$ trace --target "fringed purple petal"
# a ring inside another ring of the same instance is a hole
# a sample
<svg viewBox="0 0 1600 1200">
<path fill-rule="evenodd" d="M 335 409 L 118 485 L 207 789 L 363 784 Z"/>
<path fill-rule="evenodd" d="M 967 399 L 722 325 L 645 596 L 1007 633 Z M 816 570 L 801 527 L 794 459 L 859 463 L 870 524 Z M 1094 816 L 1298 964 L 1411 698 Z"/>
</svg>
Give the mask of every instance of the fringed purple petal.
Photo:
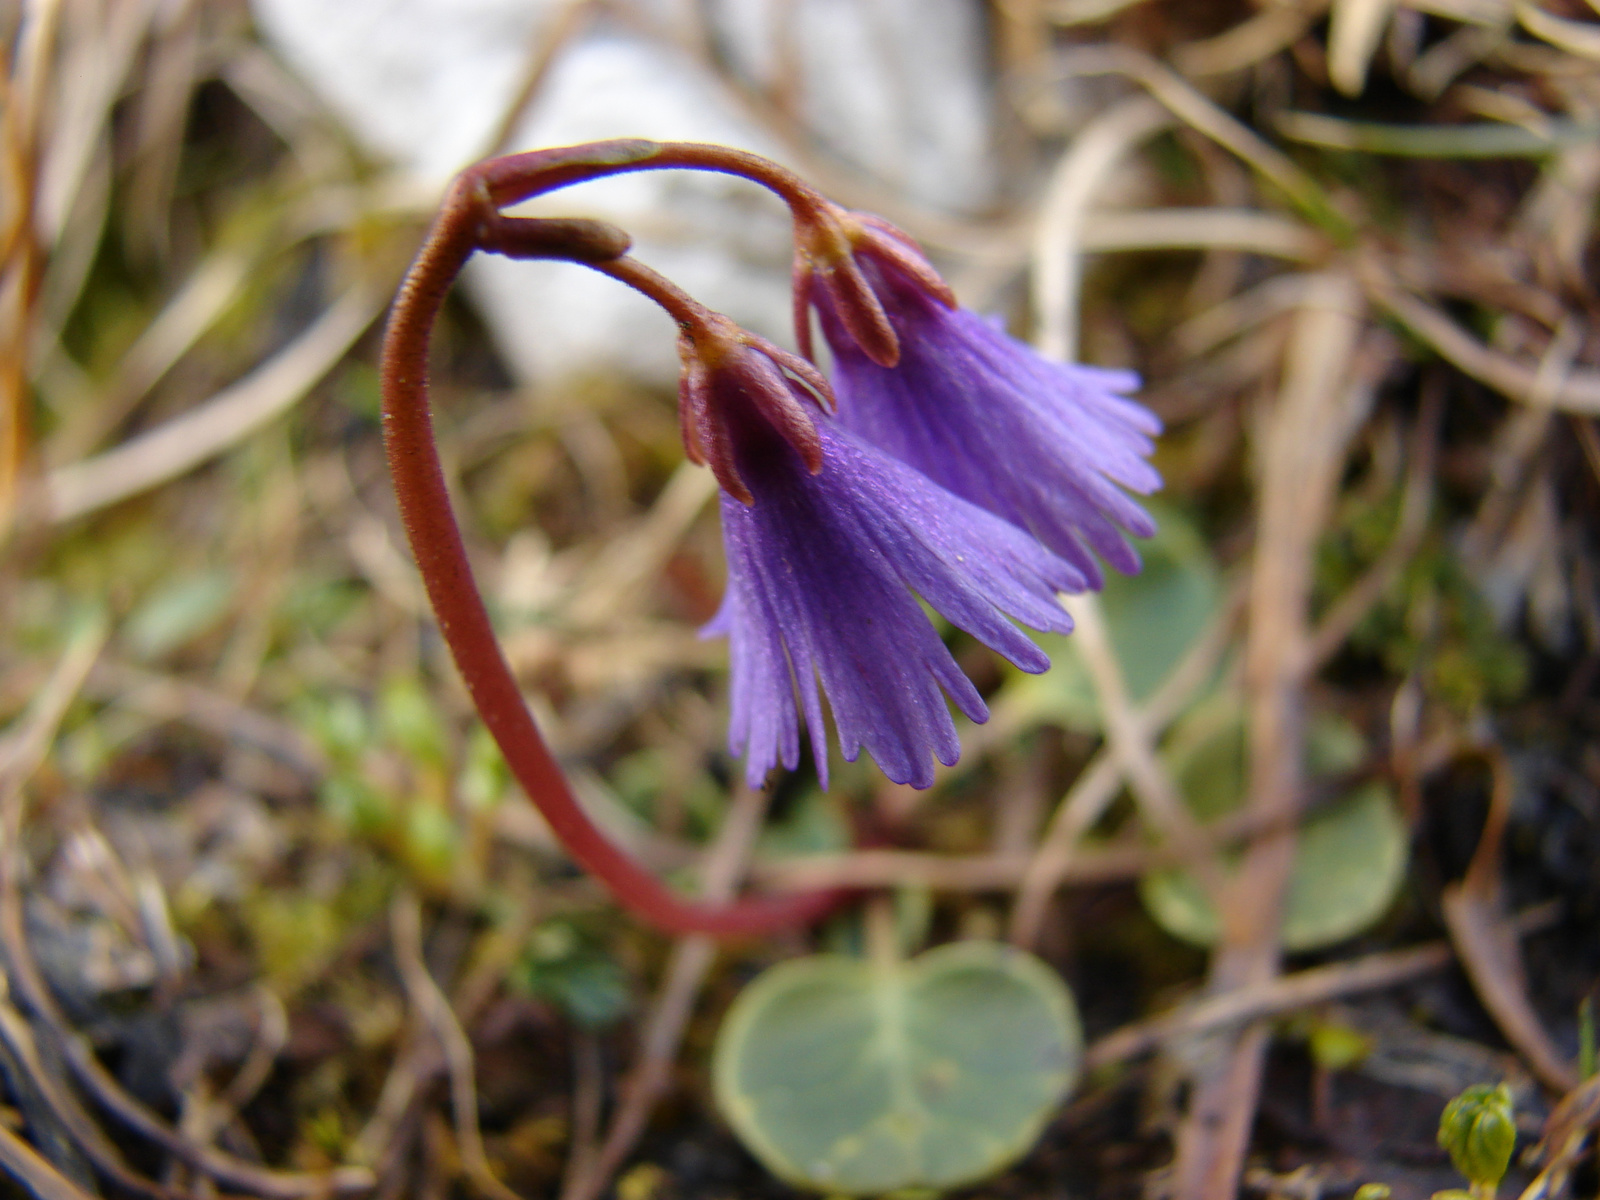
<svg viewBox="0 0 1600 1200">
<path fill-rule="evenodd" d="M 844 758 L 853 762 L 864 747 L 891 780 L 924 788 L 934 781 L 930 756 L 947 765 L 957 761 L 959 744 L 945 694 L 974 722 L 988 718 L 983 699 L 958 668 L 915 596 L 1026 670 L 1043 671 L 1049 660 L 1006 618 L 1009 614 L 1036 628 L 1067 631 L 1071 621 L 1055 601 L 1055 592 L 1082 588 L 1082 574 L 1012 525 L 957 498 L 825 420 L 817 422 L 824 446 L 824 469 L 813 477 L 787 445 L 771 441 L 738 463 L 756 501 L 748 507 L 724 495 L 721 515 L 729 570 L 727 597 L 707 632 L 728 633 L 732 666 L 731 750 L 746 754 L 746 777 L 754 786 L 778 762 L 792 767 L 798 758 L 798 718 L 803 710 L 820 774 L 826 787 L 827 760 L 818 684 L 828 698 Z"/>
<path fill-rule="evenodd" d="M 995 324 L 965 309 L 951 310 L 874 262 L 866 268 L 898 332 L 902 356 L 894 369 L 879 367 L 863 355 L 815 291 L 823 329 L 833 350 L 840 422 L 853 432 L 963 498 L 1025 530 L 1077 569 L 1083 586 L 1099 587 L 1103 579 L 1095 554 L 1123 572 L 1138 571 L 1139 557 L 1123 535 L 1149 536 L 1155 529 L 1150 517 L 1122 489 L 1143 495 L 1160 488 L 1160 477 L 1146 460 L 1161 423 L 1146 409 L 1123 395 L 1139 386 L 1134 373 L 1047 362 Z"/>
</svg>

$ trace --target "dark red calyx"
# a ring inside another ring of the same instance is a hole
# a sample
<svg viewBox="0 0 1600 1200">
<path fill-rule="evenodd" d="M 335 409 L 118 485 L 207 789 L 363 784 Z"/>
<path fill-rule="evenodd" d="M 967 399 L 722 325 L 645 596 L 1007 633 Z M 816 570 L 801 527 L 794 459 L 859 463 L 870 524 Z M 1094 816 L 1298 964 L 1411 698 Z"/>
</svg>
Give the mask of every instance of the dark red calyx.
<svg viewBox="0 0 1600 1200">
<path fill-rule="evenodd" d="M 794 285 L 797 301 L 797 337 L 802 348 L 809 348 L 809 327 L 801 321 L 804 300 L 828 305 L 864 353 L 879 366 L 891 367 L 899 362 L 899 340 L 881 302 L 856 261 L 856 224 L 853 213 L 824 201 L 808 212 L 796 213 L 796 255 Z"/>
<path fill-rule="evenodd" d="M 826 379 L 812 364 L 747 331 L 722 316 L 710 313 L 707 319 L 680 332 L 679 351 L 683 369 L 680 379 L 680 427 L 689 460 L 709 467 L 724 490 L 748 506 L 755 500 L 737 466 L 739 428 L 753 416 L 760 419 L 794 449 L 813 475 L 823 468 L 823 449 L 815 412 L 834 410 L 834 399 Z"/>
<path fill-rule="evenodd" d="M 881 265 L 905 278 L 948 308 L 954 309 L 958 303 L 953 291 L 928 260 L 915 240 L 896 226 L 874 214 L 852 213 L 856 227 L 856 254 L 876 260 Z"/>
</svg>

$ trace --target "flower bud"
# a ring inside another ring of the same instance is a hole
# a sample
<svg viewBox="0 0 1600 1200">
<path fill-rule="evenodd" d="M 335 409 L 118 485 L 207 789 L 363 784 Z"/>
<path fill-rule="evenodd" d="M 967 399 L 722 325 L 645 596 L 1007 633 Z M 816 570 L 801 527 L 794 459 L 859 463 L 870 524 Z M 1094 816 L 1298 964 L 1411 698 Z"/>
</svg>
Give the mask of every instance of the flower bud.
<svg viewBox="0 0 1600 1200">
<path fill-rule="evenodd" d="M 1447 1104 L 1440 1119 L 1437 1143 L 1448 1151 L 1456 1169 L 1474 1185 L 1496 1186 L 1507 1170 L 1516 1140 L 1512 1098 L 1508 1088 L 1503 1084 L 1497 1086 L 1477 1085 L 1468 1088 Z"/>
</svg>

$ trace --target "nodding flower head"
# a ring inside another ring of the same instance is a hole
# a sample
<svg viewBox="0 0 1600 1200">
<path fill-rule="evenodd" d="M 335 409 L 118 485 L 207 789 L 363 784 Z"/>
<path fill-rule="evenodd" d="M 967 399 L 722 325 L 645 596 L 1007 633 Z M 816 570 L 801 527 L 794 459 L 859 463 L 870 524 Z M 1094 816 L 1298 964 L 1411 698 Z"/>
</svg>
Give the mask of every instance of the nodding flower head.
<svg viewBox="0 0 1600 1200">
<path fill-rule="evenodd" d="M 995 323 L 956 305 L 947 287 L 909 237 L 877 217 L 847 213 L 828 216 L 806 244 L 846 240 L 851 248 L 847 263 L 826 274 L 813 265 L 801 271 L 796 328 L 809 329 L 809 307 L 814 306 L 834 359 L 833 383 L 841 425 L 965 499 L 1028 531 L 1079 569 L 1094 588 L 1102 583 L 1095 553 L 1125 573 L 1138 570 L 1140 559 L 1122 535 L 1150 536 L 1155 528 L 1148 515 L 1120 489 L 1146 494 L 1160 487 L 1160 476 L 1146 461 L 1161 423 L 1148 410 L 1125 396 L 1139 385 L 1135 374 L 1048 361 Z M 879 316 L 892 339 L 874 324 Z"/>
<path fill-rule="evenodd" d="M 955 307 L 955 296 L 910 238 L 891 224 L 871 214 L 853 212 L 821 200 L 808 213 L 797 214 L 794 277 L 795 328 L 801 351 L 809 359 L 812 355 L 809 308 L 813 302 L 831 312 L 862 353 L 879 366 L 887 368 L 897 365 L 901 352 L 898 332 L 883 302 L 875 277 L 885 267 L 903 276 L 946 307 Z"/>
<path fill-rule="evenodd" d="M 822 446 L 815 414 L 833 409 L 832 393 L 826 380 L 812 364 L 739 327 L 719 314 L 706 312 L 694 325 L 683 325 L 678 339 L 681 364 L 679 417 L 685 449 L 690 460 L 710 468 L 724 491 L 748 506 L 755 499 L 738 469 L 736 448 L 739 439 L 758 435 L 762 425 L 789 445 L 812 475 L 823 469 Z"/>
<path fill-rule="evenodd" d="M 882 220 L 836 207 L 780 165 L 724 146 L 629 139 L 509 155 L 468 168 L 451 188 L 391 310 L 382 359 L 385 441 L 404 524 L 443 633 L 472 697 L 513 771 L 563 843 L 630 908 L 672 932 L 751 933 L 810 919 L 832 907 L 832 895 L 744 901 L 709 908 L 683 903 L 629 857 L 584 813 L 528 711 L 472 576 L 434 442 L 427 386 L 430 331 L 451 282 L 474 252 L 582 262 L 657 301 L 681 329 L 681 425 L 687 456 L 711 469 L 719 483 L 728 579 L 723 605 L 705 631 L 730 638 L 732 709 L 729 742 L 754 785 L 775 765 L 797 766 L 802 719 L 824 784 L 829 773 L 823 695 L 846 760 L 866 749 L 892 781 L 929 786 L 935 761 L 954 763 L 960 748 L 947 698 L 975 722 L 988 718 L 984 701 L 945 645 L 930 609 L 1030 673 L 1047 669 L 1047 656 L 1011 622 L 1064 633 L 1072 626 L 1057 597 L 1099 577 L 1079 537 L 1114 561 L 1132 559 L 1115 526 L 1142 532 L 1150 523 L 1113 485 L 1144 491 L 1158 481 L 1144 461 L 1155 420 L 1118 394 L 1135 386 L 1131 376 L 1051 366 L 963 309 L 911 240 Z M 600 222 L 507 216 L 505 206 L 606 174 L 671 167 L 724 172 L 760 182 L 785 199 L 796 217 L 795 310 L 804 360 L 740 329 L 628 254 L 628 234 Z M 812 306 L 835 353 L 835 388 L 807 361 Z"/>
<path fill-rule="evenodd" d="M 1055 593 L 1083 589 L 1083 574 L 1021 530 L 952 494 L 838 426 L 811 393 L 812 382 L 781 352 L 719 325 L 714 335 L 685 335 L 684 429 L 692 453 L 712 466 L 723 486 L 721 512 L 729 578 L 722 608 L 705 631 L 729 636 L 732 673 L 731 750 L 745 753 L 747 778 L 756 786 L 774 765 L 797 766 L 801 717 L 809 731 L 819 777 L 827 784 L 827 744 L 821 698 L 826 693 L 845 758 L 853 761 L 864 746 L 892 780 L 926 788 L 934 781 L 931 759 L 953 764 L 960 749 L 945 693 L 975 722 L 987 719 L 985 703 L 948 651 L 917 598 L 1028 672 L 1047 669 L 1048 658 L 1006 618 L 1013 617 L 1036 629 L 1066 632 L 1072 626 Z"/>
</svg>

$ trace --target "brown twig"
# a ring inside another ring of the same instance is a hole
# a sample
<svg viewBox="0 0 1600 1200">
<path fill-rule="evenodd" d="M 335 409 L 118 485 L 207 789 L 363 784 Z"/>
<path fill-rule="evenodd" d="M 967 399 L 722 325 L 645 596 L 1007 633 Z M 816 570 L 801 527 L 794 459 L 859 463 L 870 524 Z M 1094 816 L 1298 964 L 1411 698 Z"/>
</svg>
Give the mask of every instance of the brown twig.
<svg viewBox="0 0 1600 1200">
<path fill-rule="evenodd" d="M 580 1171 L 569 1174 L 561 1192 L 561 1200 L 597 1200 L 645 1130 L 651 1112 L 670 1087 L 672 1069 L 696 1001 L 716 956 L 716 942 L 704 935 L 694 935 L 677 941 L 642 1033 L 639 1059 L 623 1091 L 621 1102 L 598 1152 Z M 768 798 L 764 791 L 741 787 L 703 864 L 701 890 L 707 900 L 723 900 L 734 893 L 758 834 Z"/>
<path fill-rule="evenodd" d="M 1244 673 L 1250 750 L 1249 811 L 1284 823 L 1256 840 L 1218 905 L 1222 933 L 1212 961 L 1207 987 L 1218 994 L 1268 982 L 1279 969 L 1281 908 L 1296 842 L 1291 823 L 1302 807 L 1303 690 L 1309 664 L 1307 620 L 1311 580 L 1311 551 L 1333 490 L 1346 441 L 1369 401 L 1380 363 L 1352 371 L 1362 324 L 1358 292 L 1349 277 L 1331 274 L 1320 277 L 1293 329 L 1280 397 L 1264 419 L 1260 450 L 1259 512 L 1252 570 Z M 1254 1024 L 1223 1043 L 1199 1069 L 1186 1116 L 1178 1133 L 1175 1188 L 1178 1200 L 1224 1200 L 1235 1195 L 1256 1108 L 1268 1030 Z"/>
<path fill-rule="evenodd" d="M 1204 997 L 1157 1016 L 1127 1025 L 1097 1040 L 1086 1050 L 1085 1065 L 1091 1070 L 1131 1058 L 1172 1040 L 1263 1017 L 1310 1007 L 1343 996 L 1388 988 L 1445 968 L 1456 959 L 1449 942 L 1438 941 L 1399 951 L 1381 952 L 1351 961 L 1333 963 L 1278 977 L 1231 992 Z M 1525 934 L 1550 925 L 1559 915 L 1559 906 L 1543 905 L 1519 915 L 1515 922 L 1518 933 Z"/>
<path fill-rule="evenodd" d="M 1510 1044 L 1515 1047 L 1542 1082 L 1562 1095 L 1579 1085 L 1576 1070 L 1548 1037 L 1528 999 L 1526 975 L 1517 943 L 1502 908 L 1501 855 L 1504 834 L 1509 821 L 1516 783 L 1509 763 L 1498 747 L 1484 750 L 1492 775 L 1491 801 L 1477 848 L 1462 881 L 1446 888 L 1441 895 L 1442 909 L 1448 931 L 1476 992 Z"/>
<path fill-rule="evenodd" d="M 1573 370 L 1552 389 L 1542 383 L 1538 366 L 1528 366 L 1477 341 L 1436 306 L 1407 292 L 1377 263 L 1367 263 L 1362 280 L 1371 299 L 1446 360 L 1465 373 L 1511 399 L 1524 402 L 1539 401 L 1555 409 L 1577 415 L 1600 415 L 1600 373 L 1593 370 Z"/>
<path fill-rule="evenodd" d="M 449 1002 L 427 968 L 422 951 L 421 912 L 417 897 L 408 891 L 397 892 L 390 906 L 390 922 L 397 963 L 408 999 L 435 1038 L 442 1052 L 448 1077 L 457 1146 L 467 1178 L 489 1200 L 520 1200 L 516 1193 L 495 1176 L 486 1156 L 479 1124 L 473 1049 Z"/>
</svg>

